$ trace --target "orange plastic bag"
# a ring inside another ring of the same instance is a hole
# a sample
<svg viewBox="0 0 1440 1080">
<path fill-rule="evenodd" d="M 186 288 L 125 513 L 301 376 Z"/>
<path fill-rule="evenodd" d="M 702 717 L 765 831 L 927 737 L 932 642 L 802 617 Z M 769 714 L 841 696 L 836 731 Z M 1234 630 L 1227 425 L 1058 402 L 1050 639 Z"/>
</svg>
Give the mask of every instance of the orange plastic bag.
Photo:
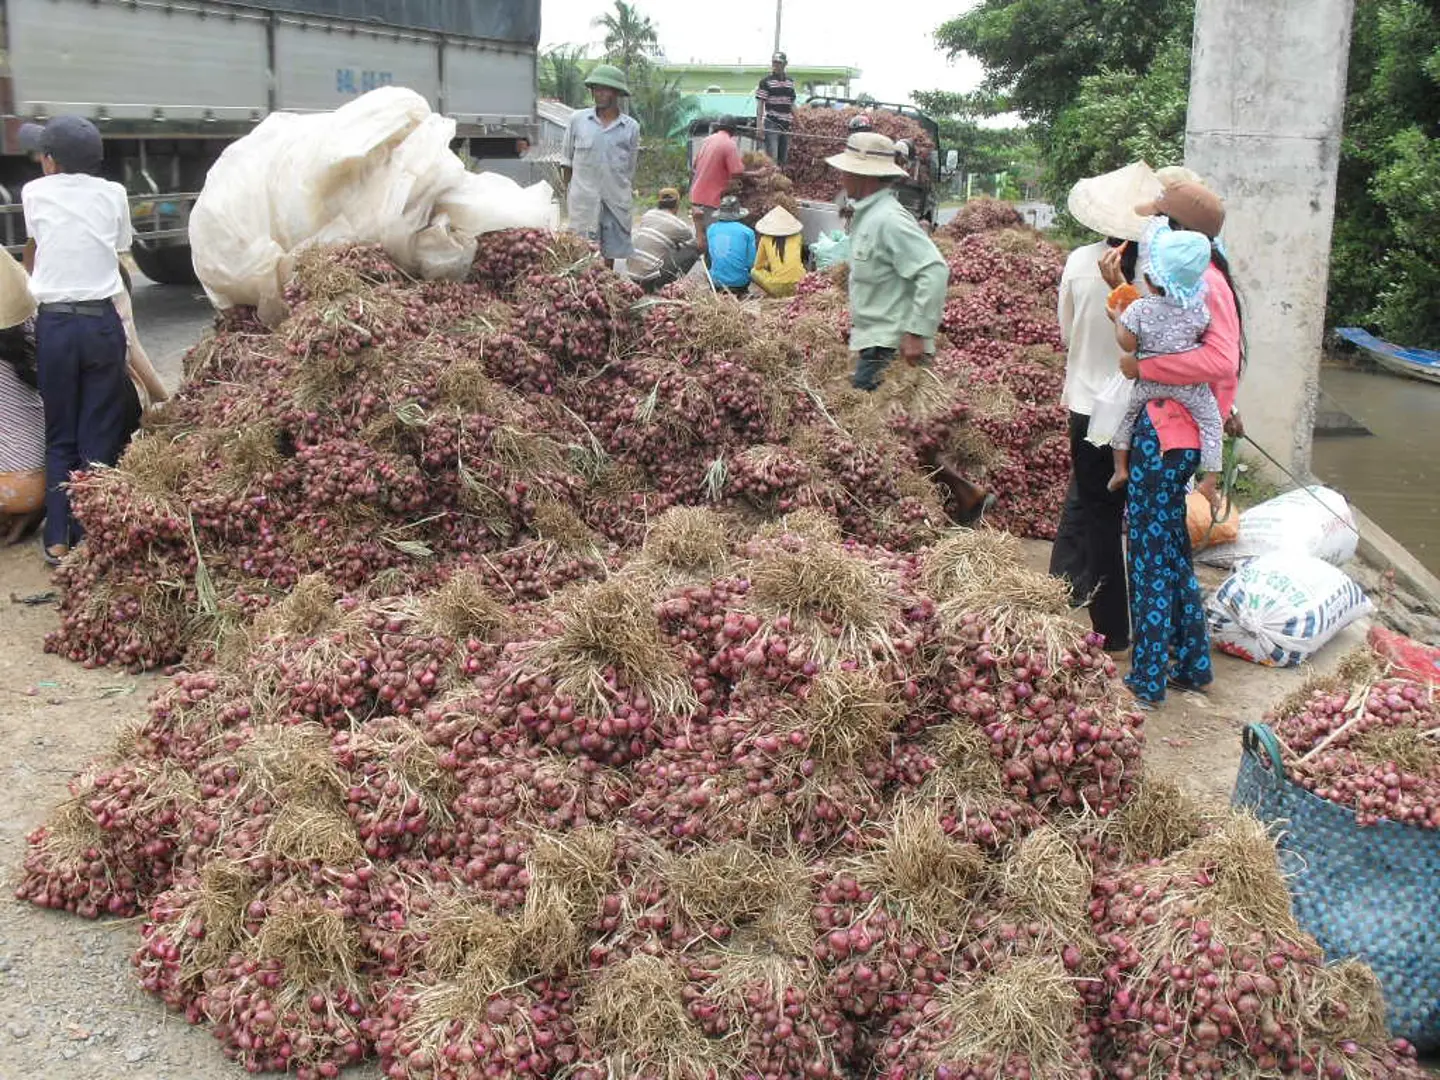
<svg viewBox="0 0 1440 1080">
<path fill-rule="evenodd" d="M 1213 526 L 1214 516 L 1209 499 L 1200 491 L 1192 491 L 1187 497 L 1186 507 L 1187 515 L 1187 525 L 1192 551 L 1199 551 L 1210 545 L 1235 542 L 1239 534 L 1239 515 L 1231 509 L 1227 516 L 1224 511 L 1229 508 L 1227 503 L 1222 504 L 1222 515 L 1227 519 Z"/>
<path fill-rule="evenodd" d="M 1419 682 L 1440 685 L 1440 647 L 1430 646 L 1376 624 L 1370 629 L 1368 638 L 1371 648 L 1391 664 L 1393 674 Z"/>
<path fill-rule="evenodd" d="M 1112 313 L 1117 316 L 1122 313 L 1136 300 L 1140 298 L 1140 293 L 1137 287 L 1129 283 L 1124 283 L 1111 291 L 1107 301 L 1107 306 Z"/>
</svg>

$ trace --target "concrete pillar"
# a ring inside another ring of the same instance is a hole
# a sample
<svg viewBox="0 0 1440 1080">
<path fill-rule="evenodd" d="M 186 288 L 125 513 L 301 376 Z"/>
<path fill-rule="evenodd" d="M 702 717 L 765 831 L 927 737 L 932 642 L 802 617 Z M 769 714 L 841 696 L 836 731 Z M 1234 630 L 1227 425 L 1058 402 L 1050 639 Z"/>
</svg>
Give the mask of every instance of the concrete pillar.
<svg viewBox="0 0 1440 1080">
<path fill-rule="evenodd" d="M 1224 233 L 1244 307 L 1249 359 L 1239 398 L 1248 432 L 1282 463 L 1302 477 L 1308 474 L 1316 403 L 1338 163 L 1354 0 L 1197 0 L 1185 161 L 1227 199 L 1227 222 Z"/>
</svg>

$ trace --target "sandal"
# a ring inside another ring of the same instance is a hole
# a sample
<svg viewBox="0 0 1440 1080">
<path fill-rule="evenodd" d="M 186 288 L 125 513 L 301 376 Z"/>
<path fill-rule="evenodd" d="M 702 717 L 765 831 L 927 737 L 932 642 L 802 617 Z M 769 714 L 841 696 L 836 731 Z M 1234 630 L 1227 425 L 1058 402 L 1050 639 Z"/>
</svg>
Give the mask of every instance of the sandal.
<svg viewBox="0 0 1440 1080">
<path fill-rule="evenodd" d="M 1125 692 L 1130 696 L 1134 705 L 1139 708 L 1146 711 L 1153 711 L 1164 702 L 1163 701 L 1157 702 L 1144 698 L 1126 681 L 1121 682 Z"/>
<path fill-rule="evenodd" d="M 42 557 L 48 567 L 53 569 L 59 567 L 64 559 L 69 553 L 70 549 L 64 545 L 45 546 L 42 536 L 41 541 Z"/>
<path fill-rule="evenodd" d="M 1207 695 L 1209 688 L 1214 682 L 1201 685 L 1173 676 L 1167 676 L 1167 686 L 1178 691 L 1203 695 Z"/>
</svg>

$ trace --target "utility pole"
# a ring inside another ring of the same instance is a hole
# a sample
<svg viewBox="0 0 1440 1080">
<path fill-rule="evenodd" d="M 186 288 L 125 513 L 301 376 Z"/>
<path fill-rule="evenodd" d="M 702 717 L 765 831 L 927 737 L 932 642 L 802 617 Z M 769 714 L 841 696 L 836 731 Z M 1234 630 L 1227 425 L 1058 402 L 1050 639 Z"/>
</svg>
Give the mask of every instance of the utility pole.
<svg viewBox="0 0 1440 1080">
<path fill-rule="evenodd" d="M 779 53 L 781 45 L 781 35 L 783 4 L 783 0 L 776 0 L 775 28 L 774 37 L 774 45 L 773 52 Z"/>
</svg>

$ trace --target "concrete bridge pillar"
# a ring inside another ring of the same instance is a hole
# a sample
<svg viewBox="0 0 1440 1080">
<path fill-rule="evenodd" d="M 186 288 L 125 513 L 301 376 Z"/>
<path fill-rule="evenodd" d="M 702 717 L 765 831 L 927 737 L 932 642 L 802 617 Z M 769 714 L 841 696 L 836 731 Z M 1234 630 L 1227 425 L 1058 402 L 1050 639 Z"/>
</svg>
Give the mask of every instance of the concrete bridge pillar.
<svg viewBox="0 0 1440 1080">
<path fill-rule="evenodd" d="M 1354 0 L 1199 0 L 1196 13 L 1185 161 L 1227 199 L 1225 234 L 1244 308 L 1249 360 L 1239 397 L 1248 431 L 1276 458 L 1302 477 L 1308 473 L 1318 384 L 1335 195 Z"/>
</svg>

